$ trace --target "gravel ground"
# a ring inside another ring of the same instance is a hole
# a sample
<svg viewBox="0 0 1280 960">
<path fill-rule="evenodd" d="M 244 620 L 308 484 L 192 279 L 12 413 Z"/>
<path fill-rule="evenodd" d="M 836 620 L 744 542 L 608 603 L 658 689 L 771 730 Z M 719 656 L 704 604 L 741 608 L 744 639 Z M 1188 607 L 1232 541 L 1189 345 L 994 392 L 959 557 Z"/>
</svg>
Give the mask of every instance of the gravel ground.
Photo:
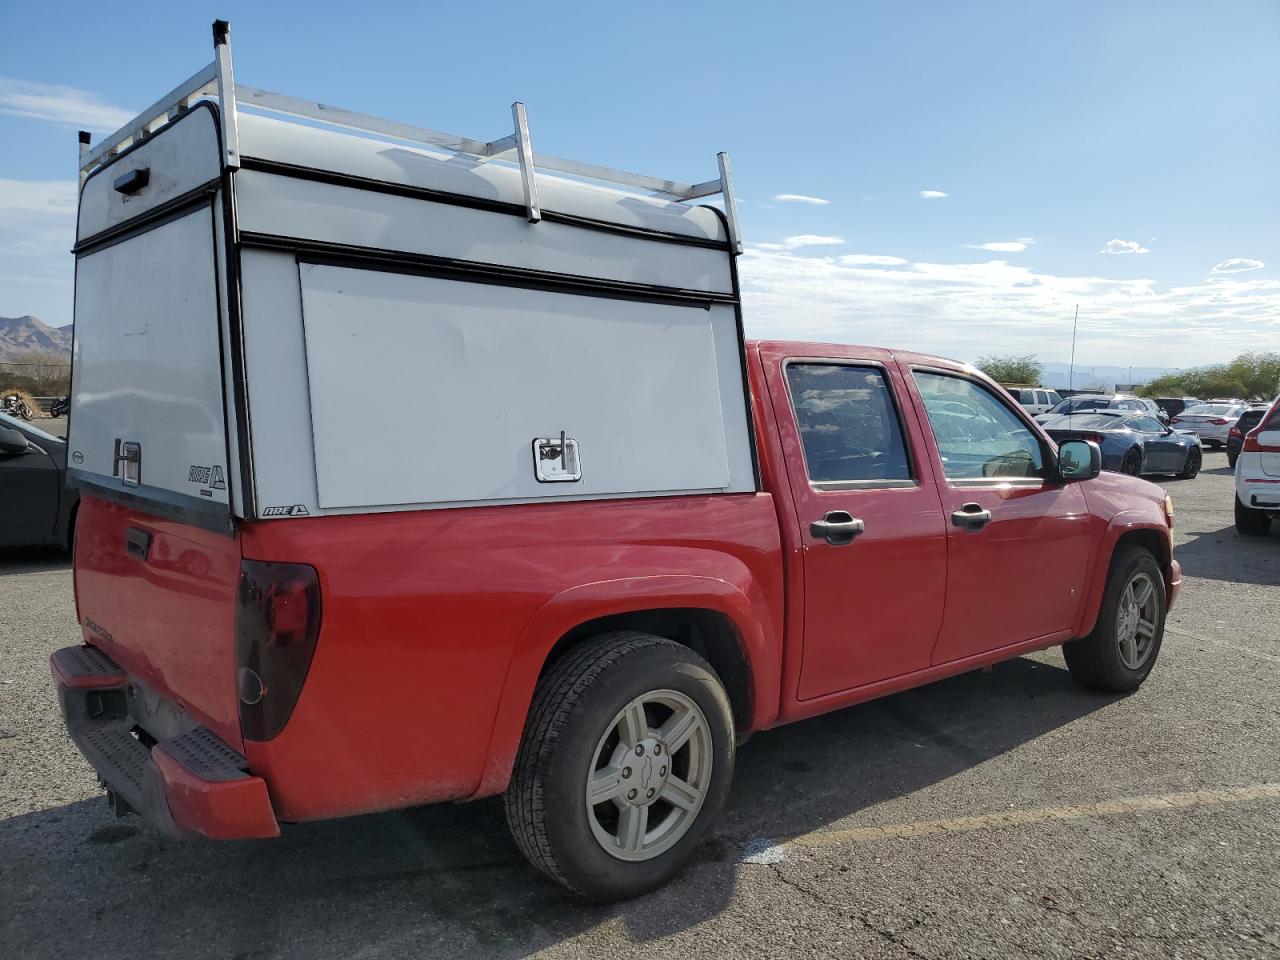
<svg viewBox="0 0 1280 960">
<path fill-rule="evenodd" d="M 1170 619 L 1160 663 L 1142 691 L 1125 699 L 1088 694 L 1073 686 L 1055 650 L 755 737 L 740 752 L 731 810 L 696 865 L 666 890 L 620 907 L 583 906 L 525 867 L 505 833 L 500 804 L 490 801 L 292 827 L 277 841 L 240 843 L 172 842 L 108 812 L 89 769 L 63 735 L 46 664 L 47 653 L 76 639 L 69 568 L 60 557 L 0 557 L 0 922 L 0 954 L 26 958 L 100 954 L 235 958 L 623 956 L 1042 957 L 1280 957 L 1280 693 L 1280 530 L 1265 540 L 1240 540 L 1231 526 L 1232 482 L 1223 454 L 1210 452 L 1200 479 L 1167 484 L 1176 501 L 1178 551 L 1188 582 Z M 1140 797 L 1130 808 L 1106 802 Z"/>
</svg>

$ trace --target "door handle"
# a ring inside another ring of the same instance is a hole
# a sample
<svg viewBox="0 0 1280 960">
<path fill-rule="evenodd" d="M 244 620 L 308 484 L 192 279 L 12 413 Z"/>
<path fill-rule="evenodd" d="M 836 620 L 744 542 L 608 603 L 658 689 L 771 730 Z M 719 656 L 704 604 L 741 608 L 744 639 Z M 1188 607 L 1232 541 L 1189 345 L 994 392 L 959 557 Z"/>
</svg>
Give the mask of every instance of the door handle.
<svg viewBox="0 0 1280 960">
<path fill-rule="evenodd" d="M 981 504 L 974 502 L 962 504 L 960 509 L 952 513 L 951 517 L 953 525 L 971 532 L 977 532 L 984 528 L 993 518 L 990 511 L 983 508 Z"/>
<path fill-rule="evenodd" d="M 828 511 L 821 520 L 811 522 L 810 531 L 813 536 L 823 540 L 832 545 L 848 545 L 859 535 L 863 533 L 865 528 L 863 520 L 852 517 L 846 510 Z"/>
</svg>

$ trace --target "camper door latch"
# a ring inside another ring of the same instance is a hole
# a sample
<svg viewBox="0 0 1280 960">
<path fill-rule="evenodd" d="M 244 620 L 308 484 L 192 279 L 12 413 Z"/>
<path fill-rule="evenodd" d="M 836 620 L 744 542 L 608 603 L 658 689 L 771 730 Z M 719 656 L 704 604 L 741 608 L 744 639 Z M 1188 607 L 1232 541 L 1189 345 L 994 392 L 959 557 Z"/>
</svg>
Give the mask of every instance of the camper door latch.
<svg viewBox="0 0 1280 960">
<path fill-rule="evenodd" d="M 136 486 L 140 485 L 141 463 L 141 450 L 140 443 L 135 441 L 126 441 L 116 438 L 113 465 L 113 476 L 120 476 L 124 484 L 130 486 Z"/>
<path fill-rule="evenodd" d="M 566 436 L 566 432 L 562 430 L 559 437 L 535 438 L 533 442 L 533 453 L 536 479 L 540 482 L 573 482 L 581 479 L 581 470 L 577 440 Z"/>
</svg>

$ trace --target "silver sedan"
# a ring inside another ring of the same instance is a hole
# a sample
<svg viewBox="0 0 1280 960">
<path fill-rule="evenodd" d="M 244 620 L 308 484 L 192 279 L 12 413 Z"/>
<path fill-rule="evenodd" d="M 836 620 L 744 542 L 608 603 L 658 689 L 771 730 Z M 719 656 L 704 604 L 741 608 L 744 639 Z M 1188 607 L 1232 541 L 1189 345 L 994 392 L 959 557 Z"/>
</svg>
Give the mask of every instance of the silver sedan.
<svg viewBox="0 0 1280 960">
<path fill-rule="evenodd" d="M 1187 408 L 1170 422 L 1176 429 L 1197 434 L 1205 445 L 1215 447 L 1225 446 L 1230 428 L 1246 408 L 1244 404 L 1228 403 L 1203 403 Z"/>
</svg>

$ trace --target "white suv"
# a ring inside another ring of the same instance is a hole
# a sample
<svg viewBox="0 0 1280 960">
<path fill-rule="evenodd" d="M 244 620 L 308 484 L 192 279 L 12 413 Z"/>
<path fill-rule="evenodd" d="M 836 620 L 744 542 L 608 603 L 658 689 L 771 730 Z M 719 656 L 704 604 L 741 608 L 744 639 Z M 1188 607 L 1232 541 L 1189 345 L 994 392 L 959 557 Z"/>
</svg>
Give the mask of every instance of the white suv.
<svg viewBox="0 0 1280 960">
<path fill-rule="evenodd" d="M 1062 398 L 1055 390 L 1039 387 L 1024 387 L 1012 386 L 1007 388 L 1008 394 L 1033 416 L 1044 413 L 1060 402 Z"/>
<path fill-rule="evenodd" d="M 1244 437 L 1243 445 L 1235 466 L 1235 525 L 1238 532 L 1244 535 L 1264 535 L 1269 532 L 1271 520 L 1280 516 L 1280 397 L 1278 397 L 1262 421 Z"/>
</svg>

